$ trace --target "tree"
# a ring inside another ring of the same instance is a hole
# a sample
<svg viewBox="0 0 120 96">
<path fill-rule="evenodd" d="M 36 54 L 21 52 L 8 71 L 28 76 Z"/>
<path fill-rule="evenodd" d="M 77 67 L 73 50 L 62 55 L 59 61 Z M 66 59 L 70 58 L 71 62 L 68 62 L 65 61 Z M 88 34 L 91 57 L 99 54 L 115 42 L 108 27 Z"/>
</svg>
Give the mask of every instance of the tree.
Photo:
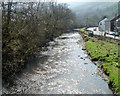
<svg viewBox="0 0 120 96">
<path fill-rule="evenodd" d="M 39 49 L 39 50 L 44 46 L 47 44 L 45 43 L 51 40 L 54 40 L 55 37 L 58 36 L 67 30 L 73 28 L 73 27 L 75 24 L 75 16 L 67 6 L 66 4 L 57 4 L 57 3 L 52 1 L 50 2 L 42 2 L 38 1 L 40 2 L 2 2 L 3 13 L 2 18 L 2 22 L 3 44 L 2 48 L 3 48 L 2 52 L 3 58 L 3 68 L 2 66 L 3 74 L 3 81 L 9 82 L 9 78 L 18 72 L 22 70 L 25 64 L 26 59 L 29 55 L 34 53 L 35 51 Z"/>
</svg>

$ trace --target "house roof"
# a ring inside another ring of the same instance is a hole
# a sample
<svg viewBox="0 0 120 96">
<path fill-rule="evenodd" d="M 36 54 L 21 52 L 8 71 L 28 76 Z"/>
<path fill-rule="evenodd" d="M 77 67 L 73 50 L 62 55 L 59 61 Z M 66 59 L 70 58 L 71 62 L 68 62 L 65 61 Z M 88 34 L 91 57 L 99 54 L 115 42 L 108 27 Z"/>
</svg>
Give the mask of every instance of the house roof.
<svg viewBox="0 0 120 96">
<path fill-rule="evenodd" d="M 102 22 L 108 20 L 107 16 L 106 18 L 103 19 L 98 22 Z"/>
<path fill-rule="evenodd" d="M 110 20 L 110 21 L 114 21 L 120 18 L 120 15 L 119 15 L 115 17 Z"/>
</svg>

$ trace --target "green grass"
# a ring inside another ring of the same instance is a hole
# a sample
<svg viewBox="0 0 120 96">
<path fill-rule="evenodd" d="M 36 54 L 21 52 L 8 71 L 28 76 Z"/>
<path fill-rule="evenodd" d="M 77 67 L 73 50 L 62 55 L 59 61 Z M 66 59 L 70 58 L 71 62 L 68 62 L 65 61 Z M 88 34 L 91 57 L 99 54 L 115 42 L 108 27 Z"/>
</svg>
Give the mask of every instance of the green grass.
<svg viewBox="0 0 120 96">
<path fill-rule="evenodd" d="M 104 71 L 109 77 L 109 84 L 112 84 L 113 89 L 116 94 L 120 94 L 120 83 L 119 85 L 120 81 L 119 83 L 120 77 L 120 68 L 119 68 L 120 66 L 118 64 L 118 43 L 119 42 L 115 41 L 111 43 L 103 40 L 99 40 L 98 38 L 90 37 L 88 35 L 89 41 L 85 42 L 85 46 L 86 46 L 88 52 L 92 58 L 93 61 L 98 61 L 102 62 L 101 69 L 102 67 Z M 82 31 L 84 30 L 83 28 Z"/>
<path fill-rule="evenodd" d="M 83 27 L 85 28 L 81 28 L 80 31 L 85 33 L 86 35 L 87 33 L 87 31 L 85 29 L 87 28 Z"/>
</svg>

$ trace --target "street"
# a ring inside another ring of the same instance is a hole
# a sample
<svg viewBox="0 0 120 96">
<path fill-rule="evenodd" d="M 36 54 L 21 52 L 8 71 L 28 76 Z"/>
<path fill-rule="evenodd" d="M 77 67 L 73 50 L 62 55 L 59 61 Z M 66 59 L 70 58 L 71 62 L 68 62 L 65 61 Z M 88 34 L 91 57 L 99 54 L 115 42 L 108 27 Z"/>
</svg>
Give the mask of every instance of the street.
<svg viewBox="0 0 120 96">
<path fill-rule="evenodd" d="M 86 30 L 89 30 L 93 32 L 93 34 L 98 35 L 104 36 L 104 33 L 106 32 L 103 32 L 99 31 L 98 27 L 91 27 Z M 106 34 L 106 37 L 108 37 L 120 40 L 120 37 L 111 35 L 110 34 Z"/>
</svg>

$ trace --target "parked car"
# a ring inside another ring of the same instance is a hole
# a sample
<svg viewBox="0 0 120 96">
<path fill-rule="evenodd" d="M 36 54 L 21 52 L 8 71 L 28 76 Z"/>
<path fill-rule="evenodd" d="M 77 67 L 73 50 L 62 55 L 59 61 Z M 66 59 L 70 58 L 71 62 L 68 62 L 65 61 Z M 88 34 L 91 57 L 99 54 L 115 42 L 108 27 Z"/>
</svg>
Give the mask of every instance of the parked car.
<svg viewBox="0 0 120 96">
<path fill-rule="evenodd" d="M 107 34 L 109 34 L 108 30 L 106 33 Z"/>
<path fill-rule="evenodd" d="M 94 28 L 94 31 L 96 31 L 96 28 Z"/>
<path fill-rule="evenodd" d="M 117 32 L 116 31 L 114 35 L 116 36 L 119 36 L 119 33 Z"/>
<path fill-rule="evenodd" d="M 93 37 L 94 35 L 92 31 L 88 31 L 88 36 L 89 36 Z"/>
<path fill-rule="evenodd" d="M 114 35 L 116 33 L 114 32 L 109 32 L 109 35 Z"/>
<path fill-rule="evenodd" d="M 110 35 L 119 36 L 118 32 L 109 32 Z"/>
</svg>

